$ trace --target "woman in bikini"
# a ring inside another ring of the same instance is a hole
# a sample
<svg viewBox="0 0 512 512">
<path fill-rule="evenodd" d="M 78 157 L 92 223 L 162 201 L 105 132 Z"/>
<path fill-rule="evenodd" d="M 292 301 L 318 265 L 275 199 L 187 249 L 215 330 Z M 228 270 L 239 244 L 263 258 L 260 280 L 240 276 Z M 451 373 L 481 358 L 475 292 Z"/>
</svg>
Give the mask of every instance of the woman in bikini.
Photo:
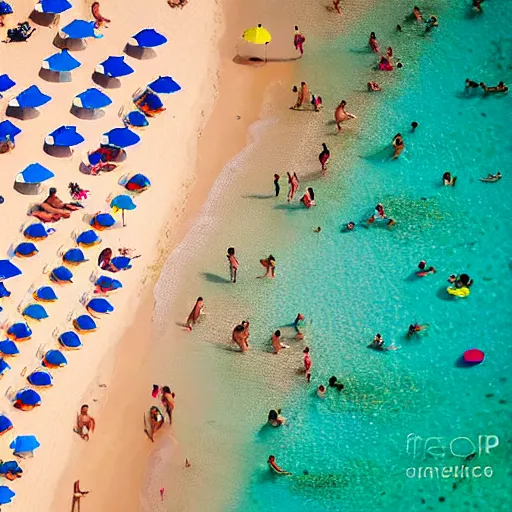
<svg viewBox="0 0 512 512">
<path fill-rule="evenodd" d="M 325 143 L 322 143 L 322 151 L 319 155 L 319 160 L 321 164 L 322 172 L 324 174 L 325 174 L 327 166 L 328 161 L 330 158 L 330 152 Z"/>
<path fill-rule="evenodd" d="M 288 202 L 292 201 L 294 196 L 298 189 L 299 185 L 299 181 L 297 176 L 295 172 L 291 175 L 289 172 L 287 173 L 288 177 L 289 190 L 288 195 Z"/>
<path fill-rule="evenodd" d="M 202 297 L 198 297 L 198 298 L 194 306 L 187 319 L 186 324 L 187 329 L 190 331 L 192 330 L 192 325 L 196 324 L 198 321 L 200 317 L 202 309 L 204 305 L 204 301 Z"/>
<path fill-rule="evenodd" d="M 405 148 L 405 145 L 402 137 L 400 133 L 398 133 L 393 139 L 392 143 L 394 150 L 393 159 L 397 159 Z"/>
<path fill-rule="evenodd" d="M 338 130 L 338 134 L 341 130 L 341 125 L 344 121 L 352 119 L 356 119 L 356 116 L 353 114 L 345 111 L 346 101 L 342 100 L 335 110 L 335 115 L 334 115 L 336 123 Z"/>
<path fill-rule="evenodd" d="M 100 6 L 99 2 L 95 1 L 91 6 L 91 8 L 92 14 L 95 20 L 95 28 L 101 28 L 102 24 L 110 23 L 112 21 L 106 18 L 105 18 L 100 14 L 99 10 Z"/>
<path fill-rule="evenodd" d="M 274 278 L 275 276 L 275 269 L 276 263 L 275 259 L 273 255 L 269 255 L 269 257 L 265 259 L 260 259 L 260 263 L 265 269 L 266 267 L 266 272 L 262 277 L 261 275 L 262 278 L 269 277 Z"/>
<path fill-rule="evenodd" d="M 375 32 L 371 32 L 368 43 L 371 49 L 374 53 L 378 53 L 380 52 Z"/>
</svg>

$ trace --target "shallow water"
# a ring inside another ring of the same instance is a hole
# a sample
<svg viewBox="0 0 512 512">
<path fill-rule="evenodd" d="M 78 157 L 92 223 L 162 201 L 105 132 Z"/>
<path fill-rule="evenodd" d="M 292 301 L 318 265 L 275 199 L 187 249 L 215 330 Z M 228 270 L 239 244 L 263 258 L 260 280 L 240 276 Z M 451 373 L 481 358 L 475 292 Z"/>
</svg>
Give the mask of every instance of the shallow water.
<svg viewBox="0 0 512 512">
<path fill-rule="evenodd" d="M 214 438 L 230 435 L 245 481 L 228 510 L 361 511 L 471 510 L 508 511 L 510 491 L 510 345 L 504 334 L 511 323 L 511 238 L 508 165 L 511 153 L 511 95 L 464 95 L 464 78 L 492 83 L 512 81 L 511 41 L 497 3 L 486 2 L 483 16 L 471 15 L 466 1 L 453 1 L 422 8 L 440 15 L 440 28 L 426 37 L 422 28 L 404 21 L 402 34 L 392 30 L 411 6 L 403 0 L 373 10 L 336 41 L 310 46 L 317 58 L 304 61 L 302 73 L 321 92 L 328 112 L 343 96 L 360 119 L 349 123 L 336 140 L 330 122 L 321 127 L 323 140 L 334 150 L 327 179 L 312 181 L 318 205 L 307 212 L 270 199 L 255 177 L 245 176 L 220 200 L 202 229 L 197 255 L 188 254 L 192 286 L 213 303 L 194 340 L 227 349 L 232 325 L 247 316 L 251 321 L 251 352 L 243 357 L 228 350 L 211 351 L 213 368 L 222 376 L 224 392 L 231 385 L 232 395 L 218 398 L 235 416 L 219 410 Z M 300 310 L 308 319 L 305 342 L 290 341 L 291 350 L 271 357 L 268 339 L 273 329 L 290 323 Z M 389 43 L 406 67 L 390 74 L 374 71 L 375 56 L 365 51 L 368 32 L 375 30 L 384 49 Z M 339 230 L 350 219 L 359 223 L 370 215 L 377 201 L 397 223 L 392 229 L 359 226 L 349 234 Z M 449 274 L 467 272 L 476 280 L 468 298 L 451 300 L 446 291 Z M 223 250 L 235 244 L 242 266 L 238 286 L 228 285 Z M 252 279 L 260 270 L 256 261 L 272 252 L 278 260 L 277 277 L 273 282 Z M 262 427 L 268 408 L 280 406 L 289 425 L 269 431 Z M 457 363 L 465 350 L 478 347 L 487 355 L 482 365 L 466 369 Z M 309 386 L 297 372 L 305 343 L 311 348 L 313 379 Z M 313 391 L 334 374 L 346 385 L 342 393 L 330 389 L 323 401 Z M 389 161 L 389 143 L 398 130 L 404 135 L 406 150 L 398 161 Z M 290 157 L 269 150 L 259 163 L 262 169 L 281 168 Z M 366 349 L 377 331 L 400 350 L 382 353 Z M 291 476 L 281 478 L 268 472 L 265 462 L 271 452 Z M 428 331 L 409 341 L 404 335 L 411 322 L 429 323 Z M 437 268 L 437 273 L 420 279 L 413 275 L 421 258 Z M 311 160 L 297 162 L 299 178 L 316 172 L 316 152 Z M 384 90 L 370 100 L 363 87 L 369 79 L 382 83 Z M 441 186 L 441 175 L 448 169 L 459 178 L 454 188 Z M 501 170 L 505 177 L 497 184 L 480 183 L 479 177 Z M 272 144 L 272 127 L 266 127 L 258 145 Z M 413 119 L 421 125 L 414 134 L 408 129 Z M 312 226 L 322 226 L 321 234 L 312 233 Z"/>
</svg>

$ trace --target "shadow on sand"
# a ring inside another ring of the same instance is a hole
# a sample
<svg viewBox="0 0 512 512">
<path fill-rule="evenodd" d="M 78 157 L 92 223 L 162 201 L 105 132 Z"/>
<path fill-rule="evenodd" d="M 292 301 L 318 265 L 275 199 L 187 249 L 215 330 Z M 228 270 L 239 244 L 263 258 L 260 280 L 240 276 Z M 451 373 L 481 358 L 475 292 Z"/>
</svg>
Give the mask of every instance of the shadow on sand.
<svg viewBox="0 0 512 512">
<path fill-rule="evenodd" d="M 207 272 L 203 272 L 201 275 L 206 281 L 217 284 L 228 284 L 232 282 L 230 280 L 216 274 L 211 273 Z"/>
</svg>

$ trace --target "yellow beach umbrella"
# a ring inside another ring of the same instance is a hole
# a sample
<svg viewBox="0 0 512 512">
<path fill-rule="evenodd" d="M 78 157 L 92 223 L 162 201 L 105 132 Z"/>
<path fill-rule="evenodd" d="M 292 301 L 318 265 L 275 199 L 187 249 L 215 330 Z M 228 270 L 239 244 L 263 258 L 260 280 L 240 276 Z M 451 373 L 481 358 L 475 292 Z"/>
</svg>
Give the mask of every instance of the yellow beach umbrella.
<svg viewBox="0 0 512 512">
<path fill-rule="evenodd" d="M 272 39 L 271 33 L 260 24 L 256 27 L 245 30 L 242 36 L 243 40 L 253 44 L 260 45 L 265 45 L 265 55 L 264 60 L 266 63 L 266 46 Z M 252 58 L 249 60 L 262 60 L 258 59 Z"/>
<path fill-rule="evenodd" d="M 260 24 L 257 25 L 259 26 L 245 30 L 242 36 L 245 41 L 255 44 L 260 45 L 269 43 L 272 39 L 271 33 Z"/>
</svg>

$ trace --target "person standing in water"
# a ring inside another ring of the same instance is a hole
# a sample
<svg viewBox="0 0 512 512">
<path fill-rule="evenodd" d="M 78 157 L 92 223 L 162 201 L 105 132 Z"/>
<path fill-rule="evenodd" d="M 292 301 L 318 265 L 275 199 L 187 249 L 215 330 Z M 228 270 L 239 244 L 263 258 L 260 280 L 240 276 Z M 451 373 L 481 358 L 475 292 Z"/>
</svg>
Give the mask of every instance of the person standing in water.
<svg viewBox="0 0 512 512">
<path fill-rule="evenodd" d="M 229 247 L 227 251 L 227 258 L 229 263 L 230 277 L 231 282 L 236 283 L 237 276 L 237 272 L 239 267 L 239 263 L 236 257 L 235 256 L 235 250 L 233 247 Z"/>
<path fill-rule="evenodd" d="M 311 380 L 311 372 L 312 362 L 309 353 L 310 351 L 309 347 L 305 347 L 303 351 L 304 355 L 303 361 L 304 365 L 304 369 L 307 381 L 310 382 Z"/>
<path fill-rule="evenodd" d="M 327 147 L 325 143 L 322 143 L 322 151 L 319 155 L 319 160 L 321 164 L 322 169 L 322 173 L 324 174 L 326 173 L 327 165 L 328 161 L 330 157 L 330 152 Z"/>
<path fill-rule="evenodd" d="M 302 81 L 299 89 L 295 85 L 292 90 L 292 91 L 297 93 L 297 99 L 296 104 L 291 109 L 302 109 L 305 105 L 310 103 L 310 94 L 309 89 L 306 82 Z"/>
<path fill-rule="evenodd" d="M 297 25 L 293 28 L 295 29 L 294 36 L 294 45 L 296 50 L 300 52 L 300 57 L 302 57 L 304 53 L 303 45 L 305 41 L 306 40 L 304 36 L 299 30 L 298 26 Z"/>
<path fill-rule="evenodd" d="M 345 111 L 346 101 L 342 100 L 335 110 L 335 115 L 334 115 L 336 123 L 338 130 L 338 134 L 341 130 L 341 125 L 344 121 L 358 118 L 353 114 Z"/>
<path fill-rule="evenodd" d="M 275 197 L 278 197 L 280 192 L 280 186 L 279 182 L 280 176 L 279 174 L 274 174 L 274 183 L 275 193 Z"/>
<path fill-rule="evenodd" d="M 289 348 L 289 346 L 285 344 L 281 341 L 281 332 L 280 330 L 276 330 L 273 334 L 271 340 L 274 354 L 278 354 L 281 349 L 285 348 Z"/>
<path fill-rule="evenodd" d="M 398 133 L 393 139 L 392 144 L 394 149 L 394 153 L 392 159 L 397 159 L 405 148 L 405 145 L 402 137 L 400 133 Z"/>
<path fill-rule="evenodd" d="M 169 417 L 169 422 L 172 423 L 172 417 L 173 411 L 175 407 L 175 394 L 170 390 L 169 386 L 162 386 L 162 395 L 161 399 L 165 409 Z"/>
<path fill-rule="evenodd" d="M 375 32 L 371 32 L 368 43 L 371 49 L 374 53 L 380 53 L 380 52 Z"/>
<path fill-rule="evenodd" d="M 192 325 L 196 324 L 197 323 L 199 319 L 204 305 L 204 301 L 202 297 L 198 297 L 194 306 L 187 319 L 186 324 L 187 329 L 190 331 L 192 330 Z"/>
<path fill-rule="evenodd" d="M 269 257 L 265 259 L 260 259 L 260 263 L 265 269 L 266 267 L 266 272 L 262 277 L 261 275 L 262 278 L 269 277 L 274 278 L 275 276 L 275 268 L 276 264 L 275 259 L 273 255 L 269 255 Z"/>
<path fill-rule="evenodd" d="M 299 181 L 297 176 L 295 172 L 291 175 L 289 172 L 287 173 L 288 177 L 289 190 L 288 195 L 288 202 L 292 201 L 294 196 L 298 189 L 299 185 Z"/>
</svg>

